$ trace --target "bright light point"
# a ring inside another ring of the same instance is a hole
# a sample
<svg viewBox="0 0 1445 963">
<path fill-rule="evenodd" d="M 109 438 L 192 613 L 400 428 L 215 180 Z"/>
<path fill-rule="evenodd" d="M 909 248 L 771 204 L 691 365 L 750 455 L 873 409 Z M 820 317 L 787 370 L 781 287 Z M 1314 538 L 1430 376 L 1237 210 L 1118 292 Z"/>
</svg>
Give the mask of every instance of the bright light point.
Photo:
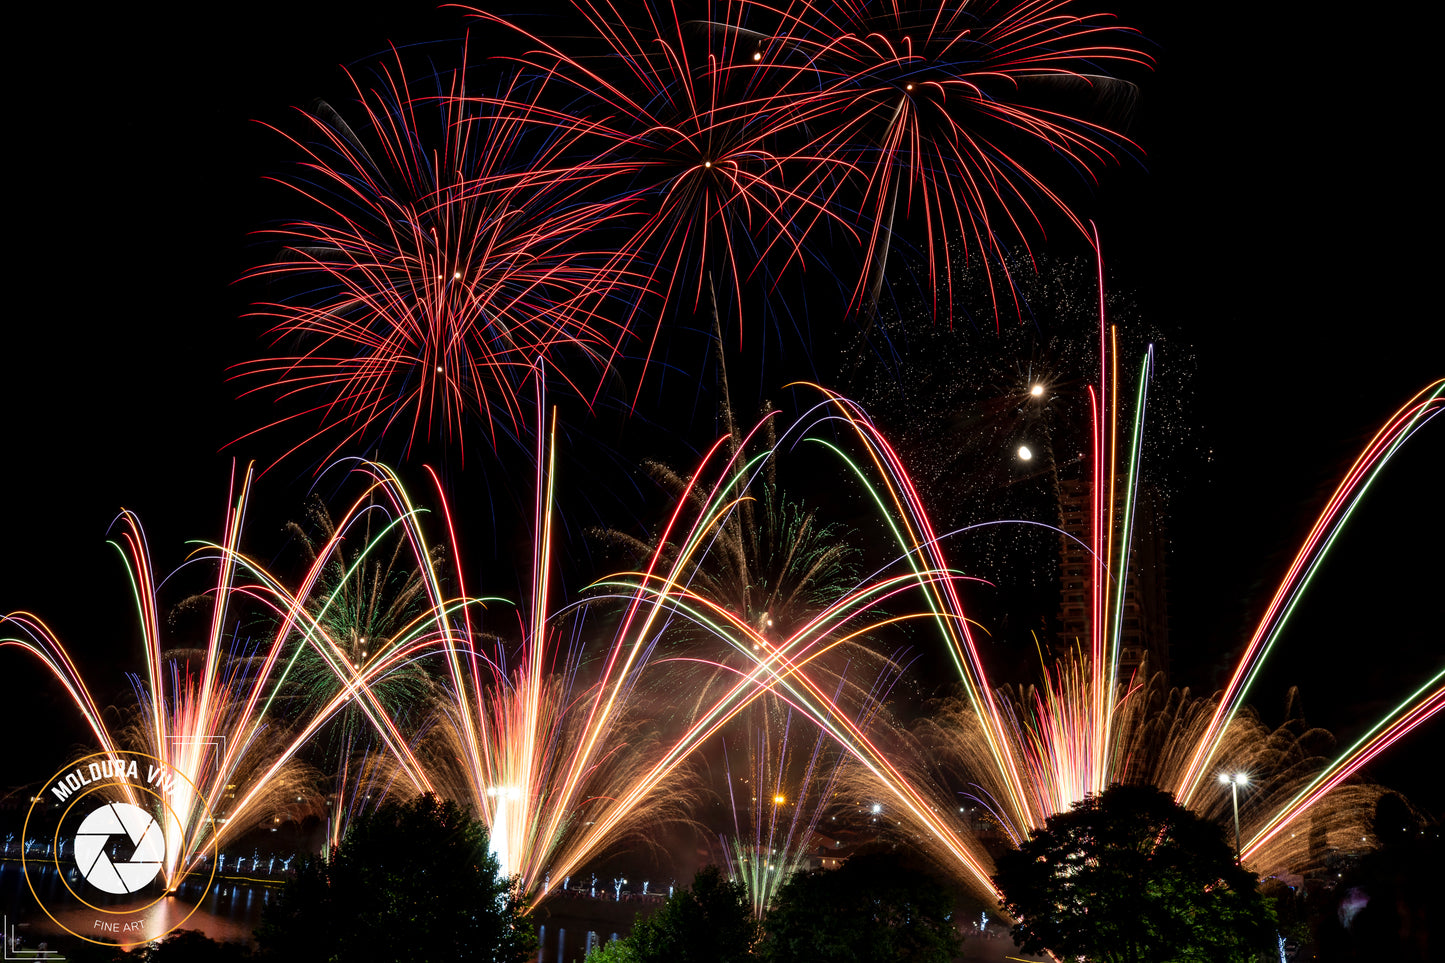
<svg viewBox="0 0 1445 963">
<path fill-rule="evenodd" d="M 783 795 L 776 795 L 774 799 L 775 804 L 783 804 L 787 801 Z"/>
<path fill-rule="evenodd" d="M 752 57 L 753 61 L 756 62 L 760 61 L 762 58 L 761 52 L 755 52 Z"/>
<path fill-rule="evenodd" d="M 876 815 L 881 813 L 881 804 L 874 803 L 871 808 L 871 812 Z"/>
<path fill-rule="evenodd" d="M 1042 385 L 1036 384 L 1030 388 L 1030 394 L 1035 397 L 1038 397 L 1042 395 L 1044 390 Z"/>
<path fill-rule="evenodd" d="M 705 169 L 706 168 L 710 169 L 712 165 L 710 161 L 705 161 L 703 165 Z"/>
<path fill-rule="evenodd" d="M 913 84 L 909 83 L 911 84 L 907 84 L 905 89 L 908 91 L 912 91 L 914 88 L 913 89 Z"/>
<path fill-rule="evenodd" d="M 444 368 L 439 365 L 436 368 L 436 373 L 441 374 L 444 372 Z"/>
<path fill-rule="evenodd" d="M 1026 446 L 1021 445 L 1018 449 L 1017 452 L 1018 457 L 1022 460 L 1027 461 L 1032 459 L 1033 455 L 1032 451 Z"/>
<path fill-rule="evenodd" d="M 1230 777 L 1226 774 L 1221 773 L 1219 777 L 1219 781 L 1223 784 L 1227 784 L 1231 782 Z"/>
<path fill-rule="evenodd" d="M 463 277 L 460 271 L 454 273 L 454 280 L 459 280 Z"/>
</svg>

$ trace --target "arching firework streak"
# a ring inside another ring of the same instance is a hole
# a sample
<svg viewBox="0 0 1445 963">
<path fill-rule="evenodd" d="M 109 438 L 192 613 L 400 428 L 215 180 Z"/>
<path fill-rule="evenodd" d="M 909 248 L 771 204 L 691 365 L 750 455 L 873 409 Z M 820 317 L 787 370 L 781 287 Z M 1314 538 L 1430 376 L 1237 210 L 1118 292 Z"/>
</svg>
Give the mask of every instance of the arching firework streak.
<svg viewBox="0 0 1445 963">
<path fill-rule="evenodd" d="M 1131 768 L 1131 753 L 1146 726 L 1167 720 L 1150 718 L 1148 686 L 1119 677 L 1119 654 L 1150 359 L 1143 358 L 1132 409 L 1123 405 L 1114 335 L 1100 320 L 1100 381 L 1088 391 L 1093 416 L 1090 551 L 1093 560 L 1090 634 L 1084 654 L 1049 671 L 1043 691 L 1027 700 L 993 698 L 993 684 L 962 632 L 958 665 L 978 738 L 986 748 L 970 750 L 970 776 L 984 786 L 983 802 L 1015 840 L 1084 796 L 1119 780 L 1149 781 L 1203 812 L 1213 807 L 1199 792 L 1224 744 L 1241 745 L 1232 727 L 1246 724 L 1262 743 L 1269 731 L 1241 715 L 1249 686 L 1334 539 L 1395 451 L 1445 408 L 1445 380 L 1428 385 L 1388 419 L 1344 478 L 1316 522 L 1244 652 L 1227 689 L 1213 700 L 1180 704 L 1165 736 L 1172 740 L 1153 772 Z M 1356 743 L 1304 776 L 1293 762 L 1283 803 L 1255 815 L 1242 857 L 1270 870 L 1286 866 L 1284 829 L 1375 756 L 1445 706 L 1444 669 L 1411 694 Z M 893 498 L 917 518 L 917 531 L 929 533 L 925 514 L 912 496 L 905 471 L 880 439 L 876 444 L 878 466 L 887 466 L 897 492 Z M 1127 410 L 1133 430 L 1121 440 L 1119 426 Z M 866 433 L 866 418 L 856 409 L 847 416 Z M 941 612 L 956 602 L 940 592 Z M 1298 760 L 1301 749 L 1293 747 L 1281 758 Z"/>
<path fill-rule="evenodd" d="M 684 491 L 645 570 L 604 580 L 586 608 L 614 599 L 625 603 L 611 641 L 584 682 L 580 674 L 577 642 L 564 639 L 559 617 L 547 617 L 550 592 L 553 458 L 539 458 L 531 608 L 520 645 L 498 644 L 493 655 L 484 654 L 467 610 L 446 631 L 447 690 L 437 731 L 445 753 L 423 752 L 424 765 L 437 767 L 439 791 L 474 804 L 491 828 L 496 853 L 523 892 L 545 896 L 547 878 L 569 876 L 623 833 L 668 804 L 660 793 L 695 749 L 709 741 L 765 692 L 779 694 L 790 703 L 807 702 L 806 714 L 852 742 L 867 741 L 862 727 L 812 675 L 814 662 L 889 624 L 910 618 L 876 616 L 878 604 L 916 591 L 920 581 L 952 578 L 949 574 L 910 570 L 874 577 L 836 599 L 783 640 L 771 639 L 741 616 L 687 588 L 693 566 L 727 513 L 737 508 L 731 462 L 723 466 L 721 486 L 706 492 L 690 529 L 684 513 L 699 504 Z M 657 679 L 671 690 L 692 678 L 703 678 L 681 717 L 641 740 L 632 719 L 643 688 Z M 660 655 L 659 641 L 673 618 L 689 619 L 726 645 Z M 711 449 L 690 485 L 725 461 L 726 438 Z M 961 860 L 976 861 L 952 831 L 939 827 Z M 875 747 L 867 756 L 874 765 L 887 765 Z M 666 546 L 683 545 L 674 558 Z"/>
<path fill-rule="evenodd" d="M 300 815 L 316 806 L 308 769 L 297 757 L 307 740 L 352 700 L 378 730 L 388 749 L 404 760 L 411 755 L 405 741 L 368 685 L 435 643 L 422 624 L 398 634 L 396 644 L 360 667 L 342 657 L 347 647 L 330 640 L 306 602 L 350 523 L 347 515 L 293 592 L 239 549 L 251 479 L 250 471 L 232 489 L 223 542 L 202 547 L 187 564 L 214 563 L 217 573 L 204 598 L 211 607 L 206 641 L 199 647 L 167 647 L 162 639 L 158 585 L 142 528 L 133 513 L 122 512 L 115 546 L 127 564 L 139 616 L 145 672 L 134 679 L 138 706 L 133 723 L 110 728 L 65 649 L 44 624 L 26 612 L 9 615 L 0 624 L 20 627 L 22 635 L 0 639 L 0 646 L 18 646 L 40 658 L 66 690 L 104 751 L 142 750 L 181 775 L 159 815 L 167 840 L 163 877 L 168 890 L 195 867 L 211 844 L 221 845 L 275 814 Z M 289 660 L 298 644 L 310 646 L 334 667 L 341 684 L 326 698 L 316 701 L 302 718 L 287 721 L 275 710 Z M 238 607 L 253 601 L 268 618 L 257 642 L 244 641 L 234 624 Z M 431 610 L 448 604 L 438 596 Z"/>
</svg>

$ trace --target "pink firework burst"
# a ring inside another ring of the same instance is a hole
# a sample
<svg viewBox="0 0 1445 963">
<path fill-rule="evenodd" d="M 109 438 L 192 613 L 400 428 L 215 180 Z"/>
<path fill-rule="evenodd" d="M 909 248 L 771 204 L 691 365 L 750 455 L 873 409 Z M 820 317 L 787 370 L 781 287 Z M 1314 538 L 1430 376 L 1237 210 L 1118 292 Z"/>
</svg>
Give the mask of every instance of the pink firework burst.
<svg viewBox="0 0 1445 963">
<path fill-rule="evenodd" d="M 588 27 L 589 36 L 564 46 L 530 34 L 522 34 L 536 49 L 518 58 L 527 70 L 546 77 L 557 98 L 536 98 L 531 116 L 555 126 L 584 151 L 576 156 L 569 172 L 597 180 L 606 198 L 637 210 L 641 219 L 616 238 L 619 259 L 650 265 L 648 281 L 670 308 L 697 308 L 711 276 L 721 294 L 740 306 L 747 281 L 760 280 L 769 291 L 784 272 L 799 266 L 810 237 L 821 224 L 854 235 L 833 198 L 847 178 L 844 158 L 805 151 L 786 99 L 779 96 L 784 75 L 758 68 L 758 36 L 736 25 L 743 5 L 736 3 L 697 5 L 703 16 L 689 20 L 673 5 L 630 5 L 574 0 L 574 8 Z M 516 25 L 481 11 L 472 11 L 480 18 L 515 31 Z"/>
<path fill-rule="evenodd" d="M 359 125 L 354 127 L 326 103 L 302 112 L 306 135 L 284 135 L 305 153 L 296 176 L 283 181 L 314 209 L 313 216 L 266 232 L 282 244 L 280 257 L 251 271 L 282 292 L 278 299 L 257 305 L 256 314 L 272 319 L 273 356 L 241 366 L 240 376 L 264 382 L 246 392 L 269 391 L 285 404 L 300 403 L 271 424 L 302 420 L 310 433 L 297 447 L 325 437 L 333 455 L 349 444 L 400 435 L 408 449 L 422 439 L 461 443 L 468 422 L 481 423 L 495 446 L 498 433 L 519 434 L 528 423 L 524 384 L 544 362 L 589 403 L 629 337 L 630 310 L 608 310 L 615 299 L 634 299 L 642 282 L 613 254 L 590 246 L 594 231 L 625 215 L 621 204 L 584 199 L 591 181 L 586 171 L 557 176 L 553 159 L 570 148 L 567 134 L 539 138 L 509 86 L 492 98 L 468 95 L 465 67 L 438 79 L 431 93 L 413 93 L 399 57 L 367 80 L 352 75 Z"/>
<path fill-rule="evenodd" d="M 1150 57 L 1136 49 L 1137 36 L 1103 16 L 1073 14 L 1069 0 L 969 0 L 956 4 L 902 0 L 797 0 L 785 6 L 744 0 L 773 20 L 773 35 L 756 41 L 759 67 L 787 74 L 792 121 L 807 132 L 805 151 L 843 161 L 862 178 L 854 203 L 869 240 L 854 303 L 870 313 L 876 305 L 895 228 L 906 220 L 922 221 L 930 279 L 949 277 L 947 237 L 958 235 L 966 248 L 997 262 L 1007 247 L 1045 229 L 1041 210 L 1052 209 L 1087 236 L 1085 225 L 1051 184 L 1054 171 L 1069 167 L 1087 180 L 1133 146 L 1108 125 L 1127 114 L 1136 94 L 1133 85 L 1104 74 L 1105 67 L 1151 65 Z"/>
</svg>

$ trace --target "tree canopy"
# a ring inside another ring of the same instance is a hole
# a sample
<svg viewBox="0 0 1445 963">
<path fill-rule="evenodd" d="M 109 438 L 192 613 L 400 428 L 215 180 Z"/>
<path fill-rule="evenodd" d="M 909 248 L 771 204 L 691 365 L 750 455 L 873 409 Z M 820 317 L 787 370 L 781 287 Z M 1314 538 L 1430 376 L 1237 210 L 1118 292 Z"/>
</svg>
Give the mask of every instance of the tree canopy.
<svg viewBox="0 0 1445 963">
<path fill-rule="evenodd" d="M 861 854 L 851 857 L 840 869 L 797 873 L 782 886 L 767 915 L 758 954 L 762 960 L 783 963 L 808 959 L 824 959 L 841 963 L 948 963 L 959 954 L 961 944 L 955 920 L 954 898 L 945 885 L 920 870 L 908 866 L 895 854 Z"/>
<path fill-rule="evenodd" d="M 277 958 L 343 961 L 360 960 L 450 963 L 457 960 L 499 963 L 520 960 L 535 952 L 535 936 L 489 848 L 486 827 L 454 804 L 425 795 L 406 803 L 389 803 L 353 824 L 330 860 L 308 860 L 265 913 L 256 935 L 263 952 Z"/>
<path fill-rule="evenodd" d="M 638 920 L 623 947 L 614 948 L 613 953 L 632 952 L 637 963 L 733 963 L 749 959 L 756 932 L 749 901 L 742 885 L 726 878 L 717 866 L 708 866 L 697 872 L 691 887 L 675 894 L 653 915 Z"/>
<path fill-rule="evenodd" d="M 1026 950 L 1107 963 L 1252 963 L 1274 940 L 1274 918 L 1251 873 L 1239 866 L 1221 828 L 1196 816 L 1165 792 L 1149 786 L 1115 785 L 1074 805 L 1069 812 L 1054 815 L 1018 849 L 999 858 L 993 880 L 1003 894 L 1002 908 L 1016 920 L 1012 936 Z"/>
</svg>

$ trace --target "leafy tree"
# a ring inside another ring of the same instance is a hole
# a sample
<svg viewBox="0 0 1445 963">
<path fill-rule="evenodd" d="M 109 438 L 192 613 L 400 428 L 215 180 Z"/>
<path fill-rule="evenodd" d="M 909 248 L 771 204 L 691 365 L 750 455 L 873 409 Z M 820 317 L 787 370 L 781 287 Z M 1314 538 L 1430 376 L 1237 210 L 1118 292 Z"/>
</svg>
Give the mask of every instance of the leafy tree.
<svg viewBox="0 0 1445 963">
<path fill-rule="evenodd" d="M 629 938 L 606 942 L 594 948 L 586 957 L 586 963 L 638 963 L 638 954 Z"/>
<path fill-rule="evenodd" d="M 634 956 L 618 955 L 617 960 L 634 960 L 638 963 L 733 963 L 749 959 L 757 935 L 750 902 L 742 884 L 726 879 L 717 866 L 708 866 L 697 872 L 691 887 L 672 896 L 657 913 L 637 921 L 624 946 L 611 951 L 624 955 L 629 948 Z"/>
<path fill-rule="evenodd" d="M 897 855 L 879 853 L 855 855 L 836 871 L 818 871 L 794 874 L 779 891 L 764 921 L 765 935 L 758 948 L 761 959 L 781 963 L 810 959 L 857 963 L 948 963 L 960 953 L 961 944 L 954 918 L 954 900 L 946 887 L 928 874 L 907 866 Z"/>
<path fill-rule="evenodd" d="M 1238 865 L 1222 830 L 1179 805 L 1169 794 L 1150 786 L 1115 785 L 1074 805 L 1069 812 L 1054 815 L 1017 850 L 1000 857 L 993 880 L 1003 894 L 1002 909 L 1018 921 L 1012 930 L 1015 941 L 1029 952 L 1049 952 L 1066 959 L 1082 957 L 1101 963 L 1253 963 L 1274 941 L 1274 916 L 1259 891 L 1256 878 Z"/>
<path fill-rule="evenodd" d="M 256 934 L 264 954 L 283 959 L 406 961 L 410 963 L 468 961 L 499 963 L 523 959 L 535 951 L 535 936 L 489 848 L 486 828 L 457 805 L 426 795 L 407 803 L 389 803 L 353 825 L 331 859 L 307 861 L 265 913 Z"/>
</svg>

